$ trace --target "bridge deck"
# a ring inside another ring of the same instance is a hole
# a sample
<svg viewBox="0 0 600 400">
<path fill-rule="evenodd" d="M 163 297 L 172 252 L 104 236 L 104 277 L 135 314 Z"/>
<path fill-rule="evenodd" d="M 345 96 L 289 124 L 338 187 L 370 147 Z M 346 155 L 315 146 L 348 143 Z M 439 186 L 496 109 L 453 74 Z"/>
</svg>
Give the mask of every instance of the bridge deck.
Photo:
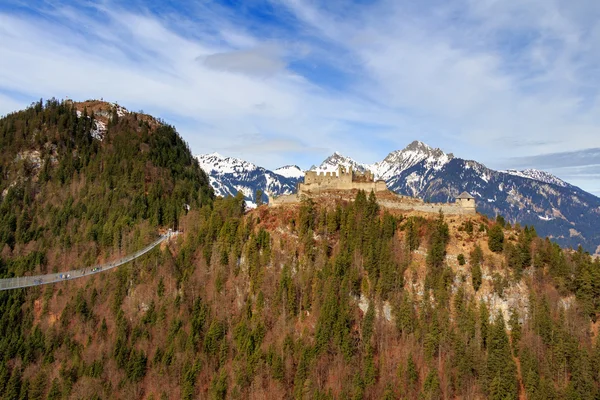
<svg viewBox="0 0 600 400">
<path fill-rule="evenodd" d="M 121 259 L 107 263 L 84 268 L 61 272 L 42 275 L 29 276 L 0 279 L 0 290 L 5 290 L 29 287 L 71 280 L 88 276 L 110 270 L 133 260 L 145 254 L 164 241 L 179 233 L 177 232 L 171 232 L 160 236 L 160 238 L 146 247 L 136 252 Z"/>
</svg>

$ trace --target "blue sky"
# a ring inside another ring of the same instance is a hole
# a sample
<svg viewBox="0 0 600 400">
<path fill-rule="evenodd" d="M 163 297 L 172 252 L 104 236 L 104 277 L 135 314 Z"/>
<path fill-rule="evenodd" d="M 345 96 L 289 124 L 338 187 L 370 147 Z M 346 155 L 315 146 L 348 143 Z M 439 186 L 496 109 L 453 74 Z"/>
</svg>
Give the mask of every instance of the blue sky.
<svg viewBox="0 0 600 400">
<path fill-rule="evenodd" d="M 41 97 L 83 99 L 96 98 L 115 101 L 133 111 L 143 110 L 174 124 L 196 153 L 214 152 L 240 157 L 269 168 L 292 163 L 306 168 L 336 151 L 370 164 L 416 139 L 497 169 L 539 167 L 596 194 L 600 194 L 600 2 L 596 0 L 518 0 L 328 1 L 272 0 L 168 2 L 45 2 L 4 0 L 0 5 L 0 115 L 22 108 Z"/>
</svg>

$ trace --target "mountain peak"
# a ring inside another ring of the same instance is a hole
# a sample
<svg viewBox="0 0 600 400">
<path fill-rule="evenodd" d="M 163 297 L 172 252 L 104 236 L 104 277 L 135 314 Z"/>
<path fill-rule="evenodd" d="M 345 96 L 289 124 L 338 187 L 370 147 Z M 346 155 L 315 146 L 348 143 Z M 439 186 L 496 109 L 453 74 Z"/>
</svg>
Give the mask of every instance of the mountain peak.
<svg viewBox="0 0 600 400">
<path fill-rule="evenodd" d="M 304 177 L 304 172 L 301 168 L 296 165 L 287 165 L 276 169 L 273 172 L 279 175 L 289 178 L 294 178 L 298 179 Z"/>
<path fill-rule="evenodd" d="M 564 187 L 570 186 L 571 185 L 550 173 L 534 169 L 527 169 L 519 171 L 514 169 L 510 169 L 503 172 L 513 175 L 522 177 L 534 180 L 541 182 L 555 185 L 559 186 Z"/>
<path fill-rule="evenodd" d="M 428 156 L 428 157 L 433 156 L 436 158 L 447 156 L 450 160 L 454 157 L 452 153 L 446 153 L 439 148 L 434 148 L 420 141 L 416 140 L 408 145 L 402 150 L 391 153 L 389 154 L 400 153 L 413 153 L 422 154 Z"/>
<path fill-rule="evenodd" d="M 196 156 L 201 168 L 206 172 L 210 174 L 211 171 L 217 171 L 221 173 L 232 173 L 236 171 L 245 171 L 257 169 L 257 166 L 249 162 L 233 157 L 226 157 L 214 151 L 213 153 L 200 155 Z"/>
<path fill-rule="evenodd" d="M 428 151 L 433 150 L 430 146 L 420 141 L 416 140 L 415 140 L 405 147 L 404 151 Z"/>
<path fill-rule="evenodd" d="M 383 177 L 385 179 L 389 179 L 392 175 L 396 175 L 405 170 L 423 161 L 428 165 L 435 169 L 439 169 L 454 157 L 451 153 L 447 154 L 438 148 L 434 148 L 420 141 L 413 141 L 403 149 L 389 153 L 384 160 L 374 165 L 376 171 L 376 175 Z"/>
<path fill-rule="evenodd" d="M 352 159 L 344 155 L 337 151 L 333 151 L 335 152 L 330 156 L 326 158 L 324 162 L 328 161 L 329 160 L 350 160 Z"/>
<path fill-rule="evenodd" d="M 363 164 L 357 162 L 351 158 L 343 155 L 336 150 L 332 155 L 328 157 L 317 167 L 311 167 L 311 170 L 315 170 L 321 172 L 337 172 L 338 166 L 351 167 L 356 171 L 361 172 L 365 172 L 368 168 Z"/>
<path fill-rule="evenodd" d="M 224 159 L 228 157 L 226 157 L 215 151 L 215 152 L 208 154 L 200 156 L 198 157 L 213 157 L 219 159 Z"/>
</svg>

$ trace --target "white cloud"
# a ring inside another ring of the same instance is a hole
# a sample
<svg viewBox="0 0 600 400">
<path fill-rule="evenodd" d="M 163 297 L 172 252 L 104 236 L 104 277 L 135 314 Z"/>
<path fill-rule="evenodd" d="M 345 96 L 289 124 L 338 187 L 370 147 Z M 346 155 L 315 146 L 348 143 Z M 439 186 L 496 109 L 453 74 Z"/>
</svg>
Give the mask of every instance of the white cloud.
<svg viewBox="0 0 600 400">
<path fill-rule="evenodd" d="M 242 16 L 210 3 L 199 3 L 195 14 L 181 16 L 135 13 L 109 5 L 98 7 L 92 18 L 69 6 L 52 9 L 43 17 L 10 13 L 0 14 L 0 93 L 16 92 L 34 100 L 40 97 L 104 98 L 172 120 L 197 153 L 227 148 L 268 168 L 291 163 L 310 154 L 338 150 L 370 163 L 417 138 L 450 152 L 507 168 L 510 161 L 499 156 L 516 157 L 600 147 L 600 103 L 598 82 L 592 78 L 600 65 L 600 8 L 595 0 L 583 0 L 574 4 L 559 0 L 459 0 L 452 2 L 427 1 L 417 7 L 414 3 L 389 1 L 351 7 L 332 1 L 324 9 L 311 2 L 283 0 L 289 14 L 278 15 L 294 25 L 294 32 L 264 38 Z M 25 105 L 5 94 L 0 97 L 0 114 Z M 259 135 L 257 141 L 240 143 L 238 138 Z M 303 63 L 307 73 L 290 66 L 292 61 Z M 339 87 L 329 83 L 340 78 Z M 322 64 L 331 69 L 321 73 Z"/>
<path fill-rule="evenodd" d="M 280 54 L 279 49 L 275 46 L 268 46 L 265 45 L 246 50 L 237 50 L 225 52 L 220 52 L 197 58 L 197 60 L 202 62 L 206 66 L 212 69 L 236 73 L 240 73 L 263 78 L 270 77 L 284 71 L 286 66 Z"/>
<path fill-rule="evenodd" d="M 465 1 L 431 5 L 423 3 L 421 11 L 412 12 L 405 2 L 386 2 L 363 10 L 349 22 L 313 4 L 289 0 L 285 2 L 295 15 L 318 32 L 358 57 L 363 68 L 364 78 L 358 85 L 363 94 L 402 114 L 429 121 L 429 134 L 435 136 L 434 143 L 458 154 L 486 162 L 496 159 L 499 151 L 507 155 L 527 155 L 587 148 L 600 146 L 598 102 L 599 86 L 589 75 L 600 67 L 597 54 L 588 54 L 585 50 L 599 45 L 594 40 L 600 28 L 600 16 L 598 2 L 584 1 L 573 10 L 566 2 L 553 0 Z M 529 139 L 528 146 L 514 146 L 511 137 Z"/>
</svg>

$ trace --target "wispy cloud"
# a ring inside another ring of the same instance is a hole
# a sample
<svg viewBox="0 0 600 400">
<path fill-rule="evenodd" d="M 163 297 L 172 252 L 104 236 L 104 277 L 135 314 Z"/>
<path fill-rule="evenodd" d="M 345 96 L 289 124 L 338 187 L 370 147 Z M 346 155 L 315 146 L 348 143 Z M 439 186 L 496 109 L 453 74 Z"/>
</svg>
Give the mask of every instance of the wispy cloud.
<svg viewBox="0 0 600 400">
<path fill-rule="evenodd" d="M 537 166 L 541 168 L 556 168 L 583 167 L 594 166 L 595 173 L 599 173 L 600 159 L 600 148 L 593 148 L 580 151 L 554 153 L 523 157 L 519 157 L 513 158 L 512 164 L 522 168 L 529 168 L 533 166 Z"/>
<path fill-rule="evenodd" d="M 237 50 L 212 54 L 196 58 L 209 68 L 223 71 L 246 74 L 259 77 L 270 77 L 284 71 L 286 67 L 279 50 L 276 46 L 268 46 L 264 45 L 259 47 L 246 50 Z"/>
<path fill-rule="evenodd" d="M 294 0 L 274 0 L 248 3 L 236 8 L 213 2 L 124 6 L 109 2 L 81 7 L 35 3 L 0 7 L 0 115 L 42 97 L 103 98 L 152 113 L 174 122 L 197 153 L 228 149 L 256 163 L 270 167 L 292 163 L 311 165 L 335 149 L 370 163 L 417 138 L 461 156 L 507 168 L 522 166 L 559 169 L 561 153 L 600 147 L 600 84 L 594 78 L 600 70 L 600 3 L 594 0 L 525 0 L 487 1 L 470 0 L 438 1 L 315 2 Z M 597 178 L 580 172 L 581 186 L 593 189 Z"/>
</svg>

